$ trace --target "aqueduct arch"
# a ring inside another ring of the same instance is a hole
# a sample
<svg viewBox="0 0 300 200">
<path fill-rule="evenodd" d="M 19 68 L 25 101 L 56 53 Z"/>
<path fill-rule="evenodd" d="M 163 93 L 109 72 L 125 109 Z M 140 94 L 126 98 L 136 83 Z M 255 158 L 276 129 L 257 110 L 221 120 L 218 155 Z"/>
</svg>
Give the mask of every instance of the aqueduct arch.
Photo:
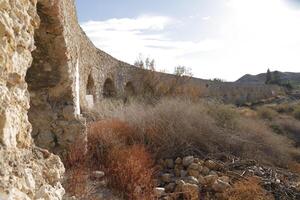
<svg viewBox="0 0 300 200">
<path fill-rule="evenodd" d="M 104 83 L 103 88 L 103 97 L 105 98 L 109 98 L 116 97 L 117 93 L 115 85 L 112 79 L 111 78 L 107 78 Z"/>
<path fill-rule="evenodd" d="M 130 81 L 128 82 L 127 82 L 124 89 L 125 97 L 135 96 L 136 94 L 136 90 L 132 82 Z"/>
</svg>

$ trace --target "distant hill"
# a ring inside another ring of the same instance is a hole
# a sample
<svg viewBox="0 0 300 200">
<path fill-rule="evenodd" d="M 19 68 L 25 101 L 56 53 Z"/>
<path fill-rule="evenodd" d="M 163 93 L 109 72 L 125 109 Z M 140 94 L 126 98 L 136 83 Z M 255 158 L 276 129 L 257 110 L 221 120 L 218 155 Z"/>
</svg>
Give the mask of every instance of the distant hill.
<svg viewBox="0 0 300 200">
<path fill-rule="evenodd" d="M 258 84 L 265 83 L 266 79 L 266 73 L 260 73 L 262 74 L 254 75 L 247 74 L 242 77 L 235 82 L 238 83 L 242 83 L 255 84 L 260 83 Z M 292 83 L 293 84 L 300 85 L 300 73 L 286 72 L 278 72 L 280 79 L 283 82 L 288 82 L 288 81 Z"/>
</svg>

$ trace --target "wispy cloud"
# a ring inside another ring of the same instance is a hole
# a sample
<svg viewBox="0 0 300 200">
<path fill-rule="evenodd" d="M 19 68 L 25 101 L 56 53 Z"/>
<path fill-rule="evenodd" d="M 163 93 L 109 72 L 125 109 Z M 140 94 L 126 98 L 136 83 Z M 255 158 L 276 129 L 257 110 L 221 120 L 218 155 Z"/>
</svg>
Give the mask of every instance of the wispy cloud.
<svg viewBox="0 0 300 200">
<path fill-rule="evenodd" d="M 218 41 L 208 39 L 200 41 L 185 41 L 171 38 L 168 32 L 171 27 L 176 26 L 177 20 L 166 16 L 149 16 L 145 15 L 137 18 L 129 18 L 111 19 L 103 21 L 91 21 L 80 24 L 81 26 L 97 47 L 106 51 L 119 59 L 132 63 L 133 63 L 139 54 L 142 53 L 143 55 L 152 57 L 156 59 L 158 68 L 168 70 L 170 73 L 175 65 L 184 64 L 183 59 L 185 55 L 201 52 L 211 51 L 221 47 L 223 45 Z"/>
<path fill-rule="evenodd" d="M 199 77 L 208 78 L 218 77 L 223 79 L 232 80 L 236 79 L 246 73 L 259 73 L 264 71 L 269 67 L 274 70 L 291 71 L 299 71 L 300 62 L 299 58 L 300 46 L 300 9 L 291 9 L 289 4 L 284 0 L 223 0 L 223 13 L 206 12 L 204 16 L 197 14 L 183 17 L 178 19 L 166 16 L 157 16 L 145 15 L 134 18 L 116 18 L 103 21 L 91 21 L 80 24 L 97 47 L 126 62 L 133 63 L 141 52 L 144 56 L 149 56 L 155 59 L 159 68 L 172 72 L 175 65 L 184 65 L 192 68 L 194 74 Z"/>
</svg>

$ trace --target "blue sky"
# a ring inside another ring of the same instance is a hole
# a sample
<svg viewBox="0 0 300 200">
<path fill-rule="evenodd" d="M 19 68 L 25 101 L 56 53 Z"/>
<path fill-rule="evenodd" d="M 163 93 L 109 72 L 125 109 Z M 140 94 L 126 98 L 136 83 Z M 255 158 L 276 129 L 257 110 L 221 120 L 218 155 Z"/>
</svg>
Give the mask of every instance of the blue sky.
<svg viewBox="0 0 300 200">
<path fill-rule="evenodd" d="M 156 60 L 157 69 L 172 73 L 175 66 L 182 65 L 192 69 L 193 75 L 203 78 L 220 78 L 232 81 L 247 73 L 255 74 L 265 72 L 268 67 L 272 70 L 291 71 L 300 71 L 300 1 L 296 0 L 150 0 L 76 0 L 79 22 L 87 34 L 96 46 L 117 58 L 132 64 L 136 60 L 140 53 L 145 57 L 150 57 Z"/>
</svg>

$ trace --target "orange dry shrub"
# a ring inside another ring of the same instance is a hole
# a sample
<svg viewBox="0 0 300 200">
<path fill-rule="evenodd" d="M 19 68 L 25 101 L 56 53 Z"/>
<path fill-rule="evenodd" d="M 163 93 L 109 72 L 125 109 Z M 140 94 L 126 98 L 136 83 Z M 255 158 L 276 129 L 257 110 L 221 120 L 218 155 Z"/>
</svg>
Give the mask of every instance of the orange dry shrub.
<svg viewBox="0 0 300 200">
<path fill-rule="evenodd" d="M 288 165 L 288 167 L 292 172 L 300 174 L 300 163 L 292 162 Z"/>
<path fill-rule="evenodd" d="M 153 194 L 153 190 L 154 184 L 153 180 L 154 172 L 154 163 L 150 155 L 146 150 L 144 146 L 140 145 L 134 145 L 119 149 L 115 148 L 109 152 L 109 160 L 106 167 L 107 174 L 109 175 L 109 185 L 113 188 L 119 191 L 122 191 L 122 193 L 126 199 L 135 200 L 141 200 L 139 199 L 147 200 L 154 199 Z"/>
<path fill-rule="evenodd" d="M 224 195 L 225 199 L 232 200 L 273 200 L 274 198 L 272 195 L 268 194 L 266 190 L 264 190 L 259 184 L 259 180 L 256 178 L 252 177 L 247 180 L 240 181 L 235 183 L 232 188 L 226 191 Z"/>
<path fill-rule="evenodd" d="M 134 129 L 125 122 L 118 120 L 113 119 L 109 120 L 104 120 L 93 123 L 89 125 L 88 134 L 88 149 L 89 161 L 88 163 L 91 168 L 98 168 L 102 165 L 107 162 L 107 158 L 109 158 L 108 154 L 111 149 L 116 148 L 121 148 L 127 145 L 134 143 L 133 138 Z"/>
<path fill-rule="evenodd" d="M 88 181 L 89 169 L 87 168 L 86 161 L 87 161 L 86 156 L 86 141 L 82 140 L 77 140 L 73 145 L 69 147 L 68 155 L 66 157 L 64 161 L 65 167 L 66 165 L 66 178 L 65 182 L 64 187 L 65 188 L 67 193 L 72 196 L 75 196 L 80 199 L 92 199 L 92 195 L 95 191 L 95 187 L 89 187 L 88 185 Z"/>
</svg>

